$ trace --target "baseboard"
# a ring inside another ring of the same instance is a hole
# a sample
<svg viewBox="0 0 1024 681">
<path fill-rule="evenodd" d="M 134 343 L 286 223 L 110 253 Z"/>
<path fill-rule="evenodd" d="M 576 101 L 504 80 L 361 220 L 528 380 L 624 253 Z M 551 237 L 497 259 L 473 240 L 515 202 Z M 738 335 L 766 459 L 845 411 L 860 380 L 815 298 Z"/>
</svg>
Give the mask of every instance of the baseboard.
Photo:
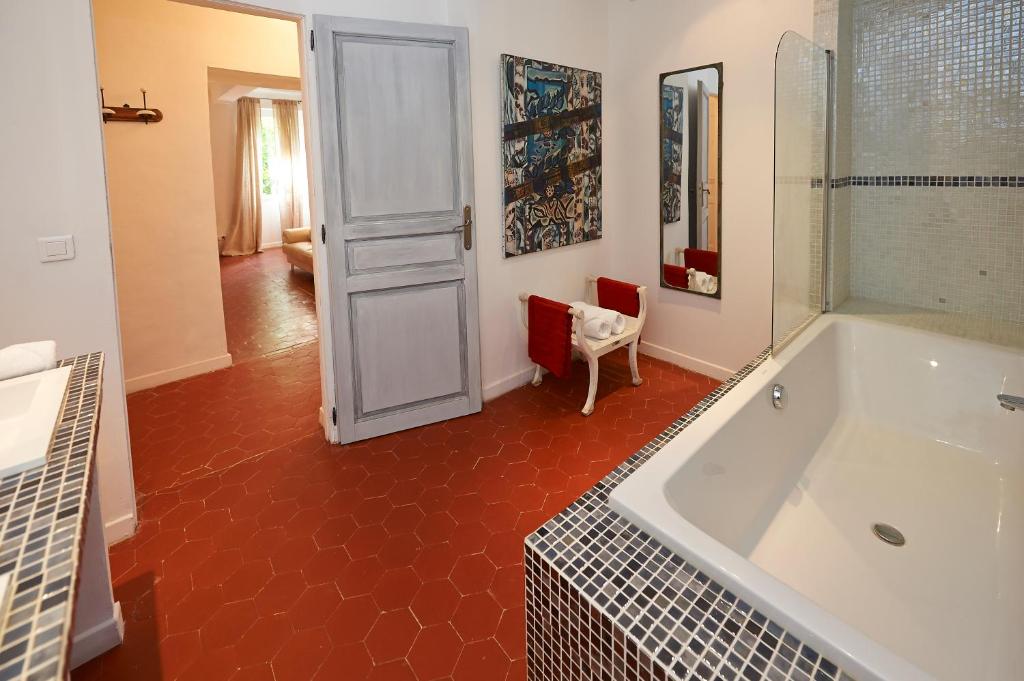
<svg viewBox="0 0 1024 681">
<path fill-rule="evenodd" d="M 231 355 L 226 353 L 222 355 L 181 366 L 126 379 L 125 384 L 126 393 L 130 393 L 161 385 L 193 376 L 206 373 L 231 366 L 232 362 Z"/>
<path fill-rule="evenodd" d="M 724 380 L 732 376 L 736 371 L 700 359 L 641 340 L 638 352 L 649 356 L 719 380 Z"/>
<path fill-rule="evenodd" d="M 265 243 L 261 244 L 261 249 L 273 248 L 277 248 L 283 245 L 283 241 L 277 241 L 275 242 Z"/>
<path fill-rule="evenodd" d="M 483 386 L 483 400 L 488 401 L 508 392 L 524 385 L 530 382 L 536 369 L 532 366 L 499 380 Z"/>
<path fill-rule="evenodd" d="M 73 669 L 121 644 L 124 637 L 124 622 L 119 601 L 115 602 L 111 618 L 75 635 L 72 641 L 70 665 Z"/>
<path fill-rule="evenodd" d="M 135 514 L 126 514 L 104 524 L 104 537 L 105 541 L 108 546 L 112 545 L 129 538 L 135 534 L 137 527 L 137 520 Z"/>
</svg>

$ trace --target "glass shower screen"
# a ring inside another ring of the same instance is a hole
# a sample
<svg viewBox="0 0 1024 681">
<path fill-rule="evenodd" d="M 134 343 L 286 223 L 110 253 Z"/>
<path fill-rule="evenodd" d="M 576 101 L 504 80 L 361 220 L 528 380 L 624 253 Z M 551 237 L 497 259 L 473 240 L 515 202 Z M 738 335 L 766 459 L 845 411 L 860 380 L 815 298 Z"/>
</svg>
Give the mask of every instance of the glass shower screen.
<svg viewBox="0 0 1024 681">
<path fill-rule="evenodd" d="M 825 232 L 828 194 L 827 187 L 831 181 L 829 169 L 829 52 L 794 32 L 786 32 L 780 41 L 776 57 L 773 279 L 772 346 L 775 353 L 822 312 L 824 292 Z"/>
</svg>

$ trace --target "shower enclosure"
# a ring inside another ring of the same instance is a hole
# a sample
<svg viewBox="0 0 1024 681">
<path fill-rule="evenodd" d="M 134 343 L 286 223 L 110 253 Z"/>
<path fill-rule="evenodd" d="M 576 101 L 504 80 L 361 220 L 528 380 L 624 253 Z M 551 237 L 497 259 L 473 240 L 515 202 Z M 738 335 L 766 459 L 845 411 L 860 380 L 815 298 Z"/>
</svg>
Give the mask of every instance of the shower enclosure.
<svg viewBox="0 0 1024 681">
<path fill-rule="evenodd" d="M 825 272 L 829 192 L 827 188 L 831 185 L 830 140 L 832 62 L 831 53 L 795 32 L 786 32 L 779 42 L 776 58 L 775 119 L 775 161 L 772 350 L 778 351 L 825 308 Z"/>
<path fill-rule="evenodd" d="M 722 396 L 610 493 L 610 507 L 832 660 L 826 676 L 872 681 L 996 681 L 1019 677 L 1024 664 L 1024 533 L 1024 413 L 1011 396 L 1024 394 L 1024 176 L 1024 92 L 1019 47 L 1024 14 L 1020 0 L 840 0 L 840 17 L 854 18 L 838 42 L 844 82 L 833 81 L 832 53 L 791 32 L 782 36 L 777 52 L 772 353 L 743 369 Z M 832 139 L 842 139 L 840 177 L 832 177 Z M 837 84 L 847 107 L 833 136 Z M 789 657 L 773 673 L 790 679 Z M 966 161 L 974 164 L 975 174 L 953 169 Z M 798 666 L 796 678 L 819 678 Z M 844 262 L 830 277 L 827 262 Z M 765 667 L 777 659 L 766 649 Z"/>
</svg>

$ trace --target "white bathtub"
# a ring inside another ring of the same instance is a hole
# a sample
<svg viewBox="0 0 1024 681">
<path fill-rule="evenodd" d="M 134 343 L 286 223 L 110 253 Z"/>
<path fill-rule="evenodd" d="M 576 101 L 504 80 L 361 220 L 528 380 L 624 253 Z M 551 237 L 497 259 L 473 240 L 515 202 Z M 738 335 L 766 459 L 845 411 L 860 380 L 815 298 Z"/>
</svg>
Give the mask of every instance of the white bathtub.
<svg viewBox="0 0 1024 681">
<path fill-rule="evenodd" d="M 824 315 L 776 357 L 768 359 L 612 492 L 610 506 L 863 681 L 929 679 L 1024 679 L 1024 412 L 1001 409 L 996 393 L 1024 394 L 1024 354 L 988 345 L 841 315 Z M 907 537 L 904 547 L 889 546 L 874 535 L 872 526 L 879 521 L 896 527 Z M 769 391 L 775 383 L 785 386 L 784 409 L 773 409 Z"/>
</svg>

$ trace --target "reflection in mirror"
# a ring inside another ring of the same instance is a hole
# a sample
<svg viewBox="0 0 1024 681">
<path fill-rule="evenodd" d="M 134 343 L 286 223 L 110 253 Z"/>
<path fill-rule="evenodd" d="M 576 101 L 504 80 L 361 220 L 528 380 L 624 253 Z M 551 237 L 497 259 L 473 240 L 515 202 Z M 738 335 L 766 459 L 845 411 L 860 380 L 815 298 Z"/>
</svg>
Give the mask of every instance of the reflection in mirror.
<svg viewBox="0 0 1024 681">
<path fill-rule="evenodd" d="M 721 297 L 721 188 L 720 184 L 721 154 L 722 63 L 662 74 L 659 81 L 660 125 L 660 205 L 661 247 L 660 260 L 662 286 L 717 297 Z"/>
</svg>

